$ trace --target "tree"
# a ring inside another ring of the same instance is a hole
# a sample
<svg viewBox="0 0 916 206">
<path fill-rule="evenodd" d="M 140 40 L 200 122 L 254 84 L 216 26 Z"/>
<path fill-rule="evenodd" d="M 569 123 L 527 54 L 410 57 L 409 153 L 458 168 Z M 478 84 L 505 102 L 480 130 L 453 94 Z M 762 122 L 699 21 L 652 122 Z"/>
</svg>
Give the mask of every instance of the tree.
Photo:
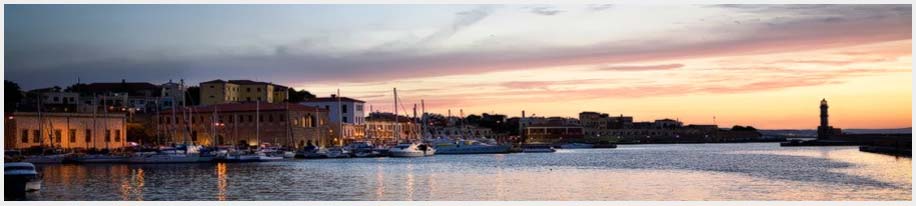
<svg viewBox="0 0 916 206">
<path fill-rule="evenodd" d="M 302 90 L 296 91 L 296 90 L 292 88 L 288 88 L 289 100 L 289 102 L 294 103 L 296 103 L 304 101 L 307 99 L 316 98 L 316 96 L 308 91 L 304 90 Z"/>
<path fill-rule="evenodd" d="M 23 95 L 21 89 L 18 84 L 11 81 L 5 80 L 4 83 L 5 100 L 4 104 L 7 111 L 16 111 L 17 106 L 22 99 Z"/>
<path fill-rule="evenodd" d="M 757 131 L 757 129 L 751 126 L 746 126 L 746 127 L 738 125 L 734 125 L 731 130 L 734 131 Z"/>
</svg>

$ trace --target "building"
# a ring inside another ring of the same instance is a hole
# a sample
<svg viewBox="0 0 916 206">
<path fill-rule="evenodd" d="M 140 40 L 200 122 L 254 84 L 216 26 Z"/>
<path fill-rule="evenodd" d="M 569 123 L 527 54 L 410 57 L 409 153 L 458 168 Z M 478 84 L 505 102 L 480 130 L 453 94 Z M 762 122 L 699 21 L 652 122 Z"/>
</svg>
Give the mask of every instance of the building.
<svg viewBox="0 0 916 206">
<path fill-rule="evenodd" d="M 523 135 L 524 143 L 554 143 L 574 139 L 580 139 L 584 137 L 584 131 L 582 127 L 578 125 L 566 124 L 546 123 L 548 124 L 535 124 L 525 127 Z"/>
<path fill-rule="evenodd" d="M 288 101 L 288 88 L 284 86 L 274 84 L 265 82 L 260 82 L 248 80 L 232 80 L 226 81 L 219 79 L 200 83 L 200 104 L 205 105 L 220 104 L 236 102 L 253 102 L 257 101 L 271 103 L 280 103 Z"/>
<path fill-rule="evenodd" d="M 333 124 L 330 126 L 341 133 L 335 132 L 331 135 L 336 138 L 344 139 L 344 141 L 348 141 L 365 140 L 365 134 L 366 122 L 365 118 L 364 101 L 345 97 L 338 97 L 334 94 L 329 97 L 312 98 L 300 103 L 301 105 L 323 108 L 329 111 L 329 121 Z"/>
<path fill-rule="evenodd" d="M 421 125 L 417 123 L 417 119 L 398 115 L 397 117 L 392 113 L 382 113 L 376 112 L 370 114 L 366 119 L 366 140 L 371 141 L 377 144 L 393 144 L 398 142 L 408 140 L 406 141 L 421 140 Z"/>
<path fill-rule="evenodd" d="M 284 146 L 300 148 L 312 143 L 321 146 L 330 146 L 333 139 L 328 138 L 330 130 L 327 110 L 320 108 L 288 103 L 255 103 L 242 103 L 220 104 L 183 108 L 179 108 L 175 110 L 164 110 L 158 114 L 158 134 L 165 137 L 167 143 L 192 143 L 202 145 L 245 145 L 250 146 L 265 145 Z"/>
<path fill-rule="evenodd" d="M 161 88 L 154 84 L 143 82 L 126 82 L 126 79 L 119 83 L 93 83 L 75 88 L 73 89 L 81 94 L 84 104 L 109 107 L 107 108 L 112 111 L 125 111 L 142 113 L 155 112 L 159 106 L 159 98 L 161 94 Z M 93 112 L 91 111 L 80 111 L 83 112 Z"/>
<path fill-rule="evenodd" d="M 184 83 L 184 80 L 181 80 L 177 83 L 173 82 L 169 80 L 170 81 L 161 85 L 160 104 L 160 110 L 171 109 L 180 106 L 186 105 L 186 96 L 187 88 Z"/>
<path fill-rule="evenodd" d="M 835 128 L 829 125 L 828 119 L 828 111 L 829 107 L 826 99 L 822 99 L 820 103 L 820 124 L 817 128 L 817 139 L 822 140 L 827 140 L 834 136 L 842 134 L 842 130 L 839 128 Z"/>
<path fill-rule="evenodd" d="M 610 129 L 629 129 L 634 127 L 633 118 L 632 116 L 623 116 L 622 114 L 618 116 L 611 116 L 605 113 L 591 112 L 581 112 L 579 115 L 579 119 L 584 130 L 586 137 L 595 137 L 600 136 L 600 132 Z"/>
<path fill-rule="evenodd" d="M 35 113 L 29 112 L 17 112 L 7 117 L 5 128 L 9 130 L 6 134 L 5 149 L 23 149 L 42 146 L 66 149 L 115 149 L 127 146 L 128 139 L 126 125 L 126 116 L 122 114 L 98 114 L 50 112 Z"/>
<path fill-rule="evenodd" d="M 472 125 L 465 125 L 463 126 L 435 127 L 430 128 L 430 130 L 425 136 L 436 138 L 478 138 L 480 137 L 495 138 L 495 134 L 490 128 L 486 128 Z"/>
</svg>

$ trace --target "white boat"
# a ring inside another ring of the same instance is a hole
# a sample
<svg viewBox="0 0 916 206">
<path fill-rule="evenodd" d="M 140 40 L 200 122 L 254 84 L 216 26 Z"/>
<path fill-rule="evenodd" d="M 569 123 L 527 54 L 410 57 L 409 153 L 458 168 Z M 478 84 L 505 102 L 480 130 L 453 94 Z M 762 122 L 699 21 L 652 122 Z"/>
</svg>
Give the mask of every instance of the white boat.
<svg viewBox="0 0 916 206">
<path fill-rule="evenodd" d="M 556 150 L 550 146 L 548 145 L 527 145 L 523 148 L 522 152 L 527 153 L 549 153 L 556 152 Z"/>
<path fill-rule="evenodd" d="M 295 158 L 296 154 L 295 152 L 289 151 L 283 151 L 282 155 L 284 159 L 285 158 L 288 159 Z"/>
<path fill-rule="evenodd" d="M 42 181 L 40 176 L 34 164 L 26 162 L 12 162 L 8 163 L 4 163 L 4 200 L 10 200 L 25 199 L 26 193 L 40 190 Z"/>
<path fill-rule="evenodd" d="M 343 148 L 335 147 L 333 148 L 331 148 L 327 149 L 326 156 L 329 158 L 349 158 L 351 153 L 347 150 Z"/>
<path fill-rule="evenodd" d="M 143 154 L 132 157 L 127 161 L 130 163 L 192 163 L 201 162 L 199 154 L 186 154 L 178 152 L 166 152 L 168 151 L 154 154 Z"/>
<path fill-rule="evenodd" d="M 370 142 L 364 141 L 358 141 L 350 144 L 345 147 L 344 149 L 348 150 L 353 155 L 351 156 L 363 158 L 364 157 L 376 157 L 381 155 L 379 151 L 376 151 L 376 149 Z"/>
<path fill-rule="evenodd" d="M 230 162 L 255 162 L 262 161 L 261 155 L 255 154 L 245 154 L 241 152 L 231 152 L 225 156 L 218 159 L 219 161 Z"/>
<path fill-rule="evenodd" d="M 431 156 L 435 154 L 436 150 L 432 147 L 425 144 L 409 143 L 403 143 L 389 149 L 388 154 L 391 157 L 418 157 Z"/>
<path fill-rule="evenodd" d="M 436 154 L 481 154 L 504 153 L 508 153 L 510 149 L 510 145 L 493 145 L 480 142 L 472 140 L 461 140 L 453 142 L 441 142 L 435 145 Z"/>
<path fill-rule="evenodd" d="M 568 143 L 560 146 L 561 149 L 584 149 L 593 148 L 594 146 L 593 144 L 579 143 Z"/>
</svg>

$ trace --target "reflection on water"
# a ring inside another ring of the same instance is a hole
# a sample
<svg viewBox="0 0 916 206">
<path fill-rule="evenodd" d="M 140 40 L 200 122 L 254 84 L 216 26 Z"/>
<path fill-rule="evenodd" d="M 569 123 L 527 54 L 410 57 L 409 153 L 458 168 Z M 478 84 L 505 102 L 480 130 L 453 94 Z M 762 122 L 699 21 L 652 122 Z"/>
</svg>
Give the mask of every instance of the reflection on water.
<svg viewBox="0 0 916 206">
<path fill-rule="evenodd" d="M 631 145 L 622 145 L 617 149 L 566 150 L 550 154 L 444 155 L 422 158 L 386 158 L 299 160 L 278 162 L 246 163 L 139 165 L 49 165 L 40 167 L 44 180 L 43 190 L 30 198 L 41 200 L 911 200 L 911 159 L 859 152 L 856 147 L 780 147 L 774 143 L 747 144 Z"/>
</svg>

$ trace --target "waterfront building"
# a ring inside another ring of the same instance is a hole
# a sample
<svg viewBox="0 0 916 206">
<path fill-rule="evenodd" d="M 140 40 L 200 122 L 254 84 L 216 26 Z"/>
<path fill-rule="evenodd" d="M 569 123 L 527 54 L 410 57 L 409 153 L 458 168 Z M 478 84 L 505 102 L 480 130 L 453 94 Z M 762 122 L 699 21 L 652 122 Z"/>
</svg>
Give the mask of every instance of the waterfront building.
<svg viewBox="0 0 916 206">
<path fill-rule="evenodd" d="M 101 114 L 78 113 L 70 112 L 42 112 L 41 114 L 32 112 L 16 112 L 8 116 L 5 123 L 6 133 L 5 149 L 25 149 L 35 147 L 49 147 L 67 149 L 115 149 L 127 146 L 126 115 L 117 113 Z"/>
<path fill-rule="evenodd" d="M 524 143 L 553 143 L 566 140 L 575 139 L 580 139 L 584 137 L 583 129 L 580 125 L 567 124 L 547 123 L 545 124 L 532 124 L 525 127 L 523 135 Z"/>
<path fill-rule="evenodd" d="M 200 83 L 200 97 L 199 101 L 201 105 L 205 105 L 220 104 L 238 102 L 253 102 L 258 101 L 270 103 L 280 103 L 288 101 L 288 87 L 266 82 L 260 82 L 248 80 L 230 80 L 226 81 L 219 79 Z"/>
<path fill-rule="evenodd" d="M 495 138 L 495 134 L 490 128 L 486 128 L 472 125 L 465 125 L 461 126 L 436 127 L 432 127 L 428 130 L 430 130 L 426 136 L 437 138 L 477 138 L 482 137 L 491 138 Z"/>
<path fill-rule="evenodd" d="M 327 109 L 288 103 L 261 103 L 237 103 L 206 105 L 194 107 L 180 108 L 161 111 L 158 116 L 158 134 L 166 137 L 166 141 L 170 143 L 192 143 L 200 145 L 245 145 L 249 146 L 266 145 L 297 147 L 301 148 L 310 143 L 322 146 L 331 146 L 328 136 L 330 130 Z"/>
<path fill-rule="evenodd" d="M 369 116 L 365 118 L 366 124 L 366 132 L 367 140 L 377 144 L 385 144 L 394 143 L 397 141 L 419 141 L 421 138 L 420 129 L 421 131 L 420 125 L 417 121 L 417 119 L 399 115 L 398 115 L 396 119 L 393 113 L 372 112 Z"/>
<path fill-rule="evenodd" d="M 173 80 L 168 80 L 170 81 L 161 85 L 160 104 L 160 110 L 169 109 L 180 106 L 186 105 L 186 96 L 187 88 L 184 83 L 184 80 L 181 80 L 177 83 L 171 81 Z"/>
<path fill-rule="evenodd" d="M 600 136 L 599 132 L 610 129 L 629 129 L 634 127 L 633 120 L 633 116 L 623 116 L 622 114 L 618 116 L 611 116 L 605 113 L 591 112 L 582 112 L 579 114 L 579 118 L 583 127 L 586 137 L 593 137 Z"/>
<path fill-rule="evenodd" d="M 119 111 L 126 112 L 137 112 L 142 113 L 153 112 L 158 109 L 159 102 L 158 100 L 161 94 L 161 88 L 154 84 L 143 82 L 128 82 L 122 79 L 121 83 L 92 83 L 73 88 L 75 91 L 80 93 L 84 100 L 82 103 L 89 106 L 79 112 L 92 112 L 96 110 L 91 107 L 100 107 L 105 106 L 109 110 L 113 112 Z"/>
<path fill-rule="evenodd" d="M 301 105 L 323 108 L 329 111 L 329 120 L 333 131 L 331 135 L 331 139 L 336 139 L 342 143 L 347 142 L 365 140 L 366 123 L 364 106 L 365 102 L 361 100 L 345 97 L 339 97 L 333 94 L 328 97 L 323 97 L 308 99 L 300 103 Z"/>
</svg>

